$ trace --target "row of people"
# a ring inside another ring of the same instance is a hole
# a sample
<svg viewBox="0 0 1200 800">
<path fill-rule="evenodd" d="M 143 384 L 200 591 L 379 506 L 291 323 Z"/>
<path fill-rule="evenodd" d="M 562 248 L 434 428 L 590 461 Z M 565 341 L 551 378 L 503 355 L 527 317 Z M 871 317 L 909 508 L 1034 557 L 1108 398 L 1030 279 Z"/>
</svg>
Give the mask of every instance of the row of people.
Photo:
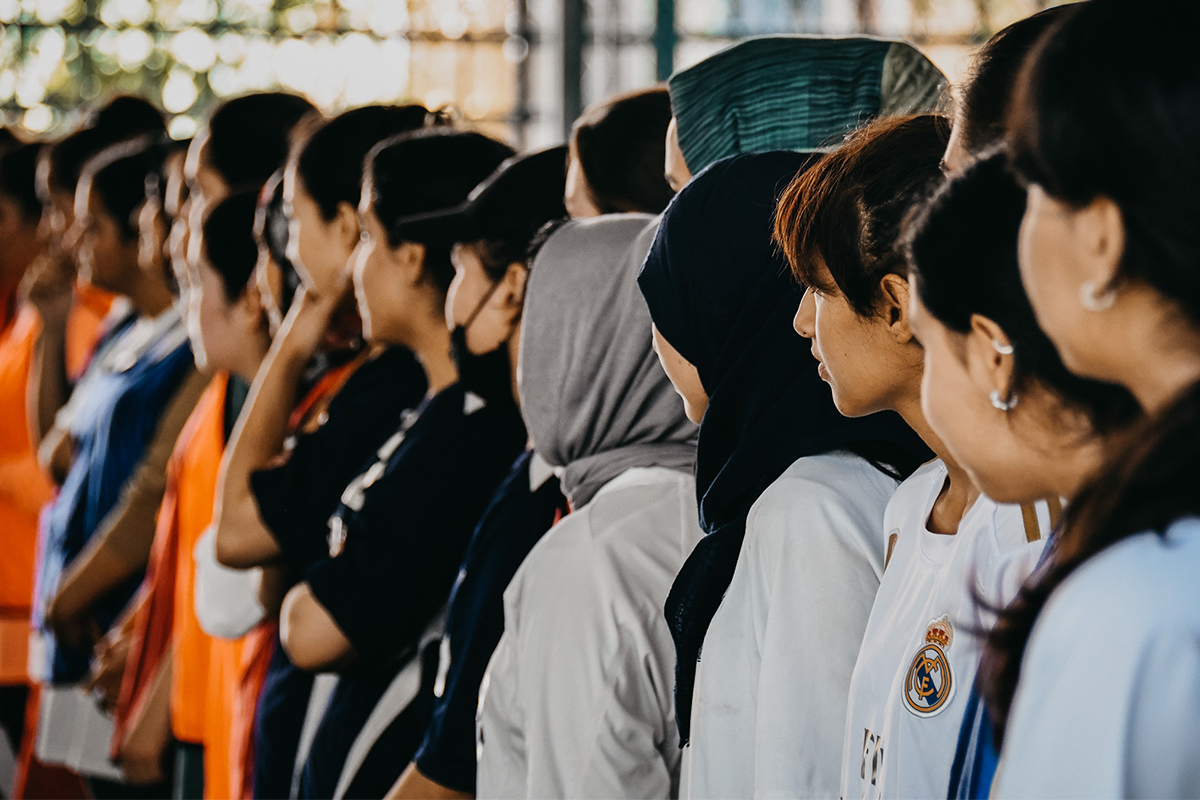
<svg viewBox="0 0 1200 800">
<path fill-rule="evenodd" d="M 172 774 L 177 796 L 333 797 L 756 796 L 1190 796 L 1197 793 L 1195 531 L 1190 489 L 1196 359 L 1190 197 L 1198 78 L 1181 42 L 1192 8 L 1165 2 L 1131 16 L 1118 0 L 1086 0 L 1018 21 L 985 45 L 947 120 L 943 75 L 911 45 L 865 38 L 773 37 L 746 41 L 674 76 L 668 86 L 614 99 L 583 115 L 568 146 L 523 155 L 417 106 L 360 108 L 324 121 L 297 97 L 261 94 L 227 102 L 186 147 L 165 140 L 144 106 L 122 99 L 62 143 L 14 147 L 0 157 L 0 190 L 23 203 L 25 289 L 12 293 L 30 387 L 24 446 L 61 485 L 43 513 L 32 662 L 38 665 L 36 756 L 88 773 L 93 793 L 161 792 Z M 103 327 L 79 285 L 120 296 Z M 71 360 L 72 324 L 96 342 L 90 358 Z M 25 190 L 9 190 L 10 159 L 34 164 Z M 87 691 L 98 690 L 113 715 L 97 711 Z"/>
</svg>

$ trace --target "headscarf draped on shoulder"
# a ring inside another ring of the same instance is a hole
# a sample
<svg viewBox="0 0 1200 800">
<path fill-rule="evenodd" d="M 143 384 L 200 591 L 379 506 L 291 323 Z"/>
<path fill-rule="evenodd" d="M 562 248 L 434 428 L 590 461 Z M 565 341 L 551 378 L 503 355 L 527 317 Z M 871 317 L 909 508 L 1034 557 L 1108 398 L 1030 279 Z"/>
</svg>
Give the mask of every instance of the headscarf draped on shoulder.
<svg viewBox="0 0 1200 800">
<path fill-rule="evenodd" d="M 803 294 L 770 236 L 777 196 L 813 157 L 784 151 L 735 156 L 715 163 L 690 182 L 667 209 L 638 281 L 654 323 L 665 340 L 696 368 L 710 400 L 700 428 L 696 473 L 701 525 L 707 535 L 687 559 L 668 596 L 666 612 L 677 650 L 676 707 L 682 738 L 687 741 L 695 668 L 706 631 L 731 581 L 739 555 L 750 508 L 766 488 L 800 457 L 844 449 L 888 455 L 888 461 L 915 467 L 926 448 L 894 412 L 849 420 L 835 409 L 830 388 L 821 380 L 808 342 L 796 334 L 791 324 Z"/>
<path fill-rule="evenodd" d="M 521 331 L 518 380 L 523 415 L 537 452 L 552 466 L 560 468 L 562 487 L 573 509 L 587 504 L 602 486 L 630 468 L 660 466 L 690 473 L 694 467 L 697 427 L 687 420 L 680 402 L 653 351 L 650 318 L 636 284 L 638 269 L 654 236 L 657 218 L 643 214 L 617 214 L 568 223 L 551 235 L 533 261 L 528 282 Z"/>
<path fill-rule="evenodd" d="M 669 88 L 681 149 L 691 173 L 696 174 L 715 161 L 736 154 L 777 150 L 808 152 L 826 150 L 870 118 L 936 111 L 948 82 L 940 70 L 909 43 L 860 36 L 838 37 L 783 35 L 747 39 L 671 76 Z"/>
</svg>

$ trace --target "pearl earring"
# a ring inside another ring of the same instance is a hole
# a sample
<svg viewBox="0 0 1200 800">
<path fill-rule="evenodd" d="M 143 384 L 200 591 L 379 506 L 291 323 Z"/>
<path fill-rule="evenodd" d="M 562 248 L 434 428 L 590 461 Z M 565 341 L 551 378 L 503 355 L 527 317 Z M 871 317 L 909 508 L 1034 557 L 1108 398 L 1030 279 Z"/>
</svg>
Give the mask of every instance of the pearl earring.
<svg viewBox="0 0 1200 800">
<path fill-rule="evenodd" d="M 992 390 L 989 396 L 990 402 L 996 409 L 1007 413 L 1017 406 L 1019 398 L 1015 393 L 1011 394 L 1007 400 L 1003 399 L 998 390 Z"/>
<path fill-rule="evenodd" d="M 1106 310 L 1112 307 L 1116 299 L 1116 291 L 1110 287 L 1101 294 L 1097 294 L 1095 282 L 1087 281 L 1080 285 L 1079 294 L 1079 300 L 1082 306 L 1087 310 L 1095 312 Z"/>
</svg>

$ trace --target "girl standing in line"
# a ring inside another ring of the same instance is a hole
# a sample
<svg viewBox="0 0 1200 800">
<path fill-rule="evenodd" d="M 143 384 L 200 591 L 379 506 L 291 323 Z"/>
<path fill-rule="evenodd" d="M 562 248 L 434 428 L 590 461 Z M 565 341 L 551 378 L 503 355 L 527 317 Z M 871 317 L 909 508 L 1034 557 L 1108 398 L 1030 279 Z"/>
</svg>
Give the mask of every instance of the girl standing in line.
<svg viewBox="0 0 1200 800">
<path fill-rule="evenodd" d="M 984 493 L 999 502 L 1028 503 L 1046 497 L 1054 507 L 1059 497 L 1071 502 L 1111 455 L 1119 436 L 1140 412 L 1135 400 L 1123 388 L 1077 377 L 1065 369 L 1054 347 L 1039 328 L 1020 281 L 1017 260 L 1017 233 L 1025 207 L 1025 193 L 1008 171 L 1006 153 L 996 152 L 956 173 L 919 213 L 907 242 L 912 292 L 911 325 L 924 350 L 923 405 L 931 426 Z M 978 682 L 972 689 L 951 777 L 951 796 L 987 796 L 998 758 L 992 739 L 992 723 L 979 700 Z M 993 397 L 1006 399 L 997 408 Z"/>
<path fill-rule="evenodd" d="M 1200 23 L 1200 8 L 1186 3 L 1152 3 L 1133 15 L 1121 1 L 1089 0 L 1047 36 L 1028 60 L 1008 127 L 1014 166 L 1028 188 L 1019 249 L 1021 275 L 1038 320 L 1072 372 L 1122 385 L 1135 396 L 1148 418 L 1087 491 L 1078 496 L 1046 565 L 1002 617 L 988 644 L 988 698 L 1003 746 L 994 792 L 997 796 L 1190 797 L 1200 795 L 1200 742 L 1195 721 L 1200 712 L 1200 499 L 1196 456 L 1200 442 L 1200 227 L 1200 200 L 1194 190 L 1200 178 L 1200 65 L 1186 55 L 1187 32 Z"/>
<path fill-rule="evenodd" d="M 808 287 L 795 319 L 796 331 L 811 340 L 820 375 L 831 385 L 838 410 L 852 417 L 889 408 L 898 412 L 938 456 L 901 484 L 884 511 L 885 569 L 850 682 L 842 762 L 841 797 L 935 797 L 945 793 L 965 705 L 978 663 L 979 648 L 972 636 L 977 591 L 998 604 L 996 574 L 1007 571 L 1010 558 L 1022 559 L 1025 575 L 1041 553 L 1041 525 L 1036 515 L 1026 520 L 1018 506 L 998 504 L 985 496 L 931 428 L 920 405 L 924 354 L 911 330 L 907 266 L 900 244 L 902 220 L 936 178 L 949 131 L 947 121 L 932 115 L 881 121 L 862 129 L 793 182 L 780 202 L 775 233 L 797 277 Z"/>
<path fill-rule="evenodd" d="M 813 158 L 785 151 L 739 156 L 717 162 L 687 185 L 668 209 L 638 281 L 654 322 L 655 347 L 691 418 L 700 425 L 696 476 L 700 523 L 706 534 L 677 575 L 666 603 L 666 619 L 675 642 L 677 714 L 682 734 L 691 738 L 683 752 L 682 797 L 819 796 L 836 792 L 841 751 L 835 732 L 843 728 L 849 678 L 883 568 L 881 528 L 884 509 L 899 480 L 918 466 L 924 446 L 893 413 L 853 421 L 838 413 L 803 341 L 795 336 L 790 323 L 802 294 L 770 236 L 776 197 Z M 797 671 L 813 679 L 796 681 Z"/>
</svg>

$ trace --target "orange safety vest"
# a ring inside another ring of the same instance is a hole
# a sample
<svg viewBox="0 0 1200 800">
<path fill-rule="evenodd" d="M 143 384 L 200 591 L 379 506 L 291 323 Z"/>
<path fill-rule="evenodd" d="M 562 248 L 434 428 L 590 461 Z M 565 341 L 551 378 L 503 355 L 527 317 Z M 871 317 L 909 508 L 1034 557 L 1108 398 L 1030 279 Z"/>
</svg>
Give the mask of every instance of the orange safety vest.
<svg viewBox="0 0 1200 800">
<path fill-rule="evenodd" d="M 194 570 L 193 549 L 202 532 L 211 524 L 218 468 L 224 447 L 223 423 L 227 375 L 215 376 L 182 430 L 167 468 L 167 486 L 158 517 L 153 547 L 142 588 L 117 711 L 113 747 L 114 755 L 144 701 L 163 657 L 174 651 L 170 699 L 172 734 L 180 741 L 203 744 L 211 638 L 200 629 L 193 607 Z"/>
<path fill-rule="evenodd" d="M 83 282 L 77 282 L 75 288 L 75 300 L 69 313 L 66 330 L 65 355 L 67 374 L 72 380 L 77 380 L 83 373 L 89 363 L 97 341 L 103 332 L 106 318 L 117 295 Z"/>
<path fill-rule="evenodd" d="M 0 656 L 0 686 L 27 682 L 27 658 L 31 599 L 33 592 L 38 517 L 41 507 L 52 498 L 52 486 L 40 468 L 30 442 L 26 405 L 27 385 L 41 320 L 32 306 L 23 306 L 0 334 L 0 554 Z"/>
</svg>

